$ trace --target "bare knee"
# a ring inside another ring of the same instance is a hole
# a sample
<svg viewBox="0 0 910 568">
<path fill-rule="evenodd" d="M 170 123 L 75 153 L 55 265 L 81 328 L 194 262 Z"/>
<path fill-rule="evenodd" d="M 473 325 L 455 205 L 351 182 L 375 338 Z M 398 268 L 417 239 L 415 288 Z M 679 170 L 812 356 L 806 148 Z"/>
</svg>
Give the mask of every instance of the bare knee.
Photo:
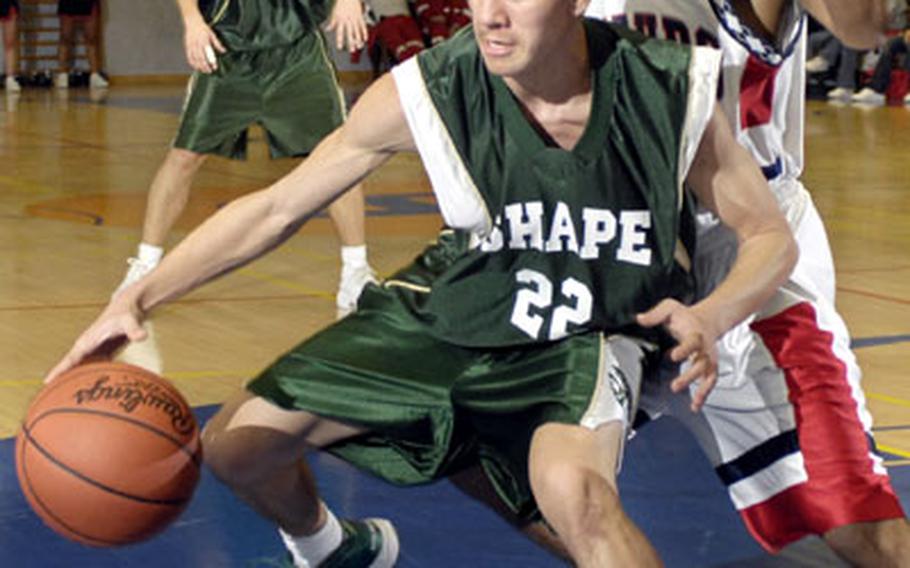
<svg viewBox="0 0 910 568">
<path fill-rule="evenodd" d="M 302 457 L 303 443 L 302 429 L 298 427 L 286 427 L 281 421 L 283 411 L 265 401 L 246 392 L 240 392 L 226 402 L 216 415 L 206 425 L 201 434 L 204 460 L 215 476 L 231 487 L 249 486 L 266 477 L 273 471 L 293 463 Z"/>
<path fill-rule="evenodd" d="M 860 567 L 871 566 L 886 568 L 895 567 L 905 568 L 910 567 L 910 523 L 905 519 L 892 519 L 887 521 L 857 523 L 836 528 L 823 535 L 826 543 L 840 556 L 852 564 Z"/>
<path fill-rule="evenodd" d="M 303 411 L 283 409 L 264 399 L 243 390 L 227 401 L 219 412 L 208 422 L 201 435 L 205 463 L 218 478 L 233 488 L 248 487 L 298 464 L 307 448 L 322 447 L 362 432 L 361 429 L 333 422 Z"/>
<path fill-rule="evenodd" d="M 559 534 L 569 546 L 578 545 L 584 546 L 602 537 L 605 532 L 622 517 L 621 504 L 615 486 L 596 471 L 571 464 L 557 462 L 548 464 L 532 472 L 532 487 L 542 510 Z"/>
<path fill-rule="evenodd" d="M 217 478 L 231 487 L 241 487 L 251 485 L 268 474 L 268 465 L 273 463 L 269 458 L 269 444 L 264 433 L 244 428 L 229 431 L 207 426 L 202 433 L 203 454 L 205 463 Z"/>
<path fill-rule="evenodd" d="M 180 148 L 172 148 L 169 152 L 166 159 L 166 165 L 173 168 L 187 172 L 193 173 L 200 168 L 205 161 L 207 156 L 203 154 Z"/>
</svg>

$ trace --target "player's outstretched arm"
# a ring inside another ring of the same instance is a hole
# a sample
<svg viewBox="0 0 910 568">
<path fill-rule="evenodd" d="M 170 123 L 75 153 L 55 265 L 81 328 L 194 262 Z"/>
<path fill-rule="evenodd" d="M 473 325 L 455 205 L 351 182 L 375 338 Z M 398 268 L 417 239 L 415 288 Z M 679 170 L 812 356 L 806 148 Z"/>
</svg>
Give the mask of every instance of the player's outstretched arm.
<svg viewBox="0 0 910 568">
<path fill-rule="evenodd" d="M 180 296 L 208 281 L 255 259 L 276 247 L 293 235 L 306 220 L 365 177 L 395 153 L 413 149 L 410 132 L 399 104 L 396 87 L 390 73 L 375 82 L 361 97 L 344 125 L 324 139 L 309 157 L 290 173 L 267 188 L 238 198 L 220 210 L 187 236 L 149 275 L 114 297 L 102 314 L 78 339 L 71 350 L 48 375 L 48 380 L 91 357 L 109 355 L 110 346 L 142 338 L 141 324 L 148 310 L 166 301 Z"/>
<path fill-rule="evenodd" d="M 693 397 L 693 411 L 701 408 L 716 379 L 716 356 L 714 344 L 721 335 L 760 308 L 786 279 L 794 267 L 798 254 L 795 240 L 759 168 L 750 155 L 735 139 L 728 123 L 717 106 L 706 128 L 686 181 L 701 203 L 716 213 L 722 221 L 734 231 L 739 243 L 737 259 L 725 280 L 706 298 L 691 306 L 685 306 L 673 300 L 666 300 L 638 318 L 641 325 L 663 325 L 679 343 L 669 354 L 675 362 L 689 361 L 690 365 L 670 386 L 678 392 L 698 380 L 699 387 Z"/>
</svg>

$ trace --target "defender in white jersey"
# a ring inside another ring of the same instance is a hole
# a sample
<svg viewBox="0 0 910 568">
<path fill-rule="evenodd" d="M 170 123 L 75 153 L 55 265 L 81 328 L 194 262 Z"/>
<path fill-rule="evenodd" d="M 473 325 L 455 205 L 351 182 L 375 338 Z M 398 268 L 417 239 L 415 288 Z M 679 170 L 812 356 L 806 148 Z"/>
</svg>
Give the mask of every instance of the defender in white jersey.
<svg viewBox="0 0 910 568">
<path fill-rule="evenodd" d="M 772 552 L 808 534 L 821 534 L 837 553 L 854 564 L 874 566 L 907 565 L 910 560 L 910 529 L 875 448 L 856 361 L 849 347 L 848 331 L 834 307 L 835 271 L 824 227 L 808 193 L 799 181 L 803 168 L 804 83 L 807 10 L 847 43 L 864 48 L 875 42 L 885 17 L 884 2 L 812 0 L 799 3 L 786 0 L 593 0 L 586 15 L 622 23 L 647 34 L 680 42 L 720 47 L 723 57 L 720 102 L 740 141 L 759 163 L 793 229 L 802 254 L 792 276 L 763 310 L 724 336 L 718 345 L 720 380 L 700 415 L 676 411 L 686 407 L 678 401 L 643 396 L 642 404 L 652 416 L 671 411 L 692 427 L 753 536 Z M 701 295 L 712 290 L 735 256 L 735 240 L 709 215 L 701 215 L 695 269 Z"/>
</svg>

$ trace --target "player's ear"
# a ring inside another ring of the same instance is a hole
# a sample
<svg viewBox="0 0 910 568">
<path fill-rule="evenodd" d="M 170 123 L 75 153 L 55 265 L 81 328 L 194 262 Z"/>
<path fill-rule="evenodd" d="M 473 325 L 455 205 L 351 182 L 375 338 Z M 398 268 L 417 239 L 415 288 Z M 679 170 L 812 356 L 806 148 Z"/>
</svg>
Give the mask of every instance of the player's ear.
<svg viewBox="0 0 910 568">
<path fill-rule="evenodd" d="M 573 0 L 574 8 L 574 14 L 578 17 L 583 16 L 588 7 L 590 0 Z"/>
</svg>

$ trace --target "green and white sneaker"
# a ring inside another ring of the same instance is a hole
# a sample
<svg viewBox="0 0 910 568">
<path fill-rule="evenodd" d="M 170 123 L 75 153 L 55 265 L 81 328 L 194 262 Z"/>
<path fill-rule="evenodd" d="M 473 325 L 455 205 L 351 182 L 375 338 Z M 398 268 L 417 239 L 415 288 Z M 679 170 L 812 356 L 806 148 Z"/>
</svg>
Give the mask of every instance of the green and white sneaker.
<svg viewBox="0 0 910 568">
<path fill-rule="evenodd" d="M 361 520 L 339 520 L 343 533 L 343 539 L 341 544 L 332 554 L 319 564 L 319 568 L 391 568 L 395 565 L 399 552 L 399 543 L 397 534 L 391 522 L 385 519 L 369 518 Z"/>
</svg>

